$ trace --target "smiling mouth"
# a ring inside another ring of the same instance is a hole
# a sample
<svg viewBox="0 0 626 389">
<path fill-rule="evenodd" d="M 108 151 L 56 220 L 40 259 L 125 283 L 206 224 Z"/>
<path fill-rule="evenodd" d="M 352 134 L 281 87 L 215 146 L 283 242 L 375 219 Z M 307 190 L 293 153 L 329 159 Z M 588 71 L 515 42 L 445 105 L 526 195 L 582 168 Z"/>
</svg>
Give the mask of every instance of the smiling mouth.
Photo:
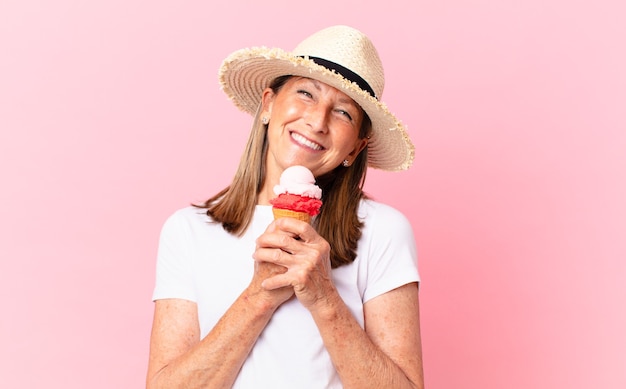
<svg viewBox="0 0 626 389">
<path fill-rule="evenodd" d="M 322 146 L 306 138 L 299 134 L 292 132 L 291 134 L 291 138 L 296 142 L 301 145 L 314 150 L 322 150 L 323 148 Z"/>
</svg>

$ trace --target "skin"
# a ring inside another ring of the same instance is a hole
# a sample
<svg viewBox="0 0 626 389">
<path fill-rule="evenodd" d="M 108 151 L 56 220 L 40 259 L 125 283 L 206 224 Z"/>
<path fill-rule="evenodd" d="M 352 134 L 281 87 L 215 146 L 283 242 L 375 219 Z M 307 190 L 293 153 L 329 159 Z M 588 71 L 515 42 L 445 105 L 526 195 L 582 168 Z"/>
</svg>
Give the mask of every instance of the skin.
<svg viewBox="0 0 626 389">
<path fill-rule="evenodd" d="M 256 340 L 278 307 L 294 295 L 311 314 L 345 388 L 423 388 L 423 378 L 420 335 L 418 285 L 414 283 L 405 285 L 374 298 L 364 304 L 365 328 L 361 328 L 338 293 L 332 281 L 328 244 L 309 224 L 289 218 L 281 218 L 272 222 L 258 239 L 253 255 L 255 272 L 250 283 L 207 336 L 201 340 L 196 303 L 175 299 L 159 300 L 155 304 L 147 382 L 147 388 L 230 388 Z M 305 78 L 293 78 L 288 81 L 278 94 L 266 89 L 262 97 L 263 115 L 270 117 L 266 184 L 261 193 L 260 203 L 267 204 L 274 195 L 272 189 L 284 169 L 294 164 L 305 165 L 317 176 L 337 167 L 345 158 L 351 163 L 368 141 L 357 137 L 362 117 L 361 108 L 343 93 L 323 83 Z"/>
<path fill-rule="evenodd" d="M 316 177 L 328 172 L 340 165 L 345 158 L 350 164 L 367 145 L 367 139 L 359 139 L 358 134 L 363 118 L 362 109 L 351 98 L 336 89 L 316 80 L 299 77 L 294 77 L 287 81 L 278 94 L 274 94 L 271 89 L 265 89 L 262 98 L 263 110 L 261 115 L 270 118 L 268 129 L 267 182 L 260 194 L 260 204 L 269 204 L 269 200 L 275 196 L 272 189 L 279 180 L 281 172 L 291 165 L 300 165 L 308 167 Z"/>
</svg>

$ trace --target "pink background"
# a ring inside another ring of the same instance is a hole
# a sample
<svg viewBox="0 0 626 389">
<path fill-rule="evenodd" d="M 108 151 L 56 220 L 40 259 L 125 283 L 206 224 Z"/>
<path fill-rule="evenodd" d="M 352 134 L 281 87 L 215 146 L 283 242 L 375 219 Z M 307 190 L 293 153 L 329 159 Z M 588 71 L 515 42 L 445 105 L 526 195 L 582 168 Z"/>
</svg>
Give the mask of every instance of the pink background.
<svg viewBox="0 0 626 389">
<path fill-rule="evenodd" d="M 417 148 L 415 166 L 406 173 L 369 173 L 367 189 L 373 196 L 406 212 L 414 226 L 420 254 L 422 313 L 426 381 L 428 388 L 626 388 L 626 379 L 626 77 L 626 13 L 622 1 L 509 0 L 433 1 L 262 1 L 157 1 L 1 0 L 0 11 L 0 388 L 138 388 L 143 386 L 152 309 L 151 297 L 158 234 L 163 220 L 176 209 L 201 200 L 230 182 L 249 127 L 249 118 L 232 107 L 217 87 L 216 74 L 221 60 L 234 49 L 255 45 L 293 47 L 301 38 L 322 27 L 343 22 L 363 30 L 376 42 L 386 67 L 387 89 L 383 100 L 407 123 Z"/>
</svg>

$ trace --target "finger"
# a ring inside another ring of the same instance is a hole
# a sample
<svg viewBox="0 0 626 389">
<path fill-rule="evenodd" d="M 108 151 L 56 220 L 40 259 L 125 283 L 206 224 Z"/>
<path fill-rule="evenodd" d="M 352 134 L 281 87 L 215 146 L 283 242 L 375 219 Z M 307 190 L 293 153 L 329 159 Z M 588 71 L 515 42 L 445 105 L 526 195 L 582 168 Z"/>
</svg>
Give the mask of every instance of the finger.
<svg viewBox="0 0 626 389">
<path fill-rule="evenodd" d="M 311 235 L 311 232 L 316 235 L 317 234 L 310 224 L 293 218 L 279 218 L 272 223 L 274 231 L 280 231 L 291 235 L 294 237 L 301 237 Z"/>
<path fill-rule="evenodd" d="M 261 284 L 264 289 L 269 291 L 285 287 L 292 286 L 289 280 L 289 276 L 285 273 L 265 279 Z"/>
<path fill-rule="evenodd" d="M 266 233 L 258 237 L 256 241 L 256 250 L 265 249 L 279 249 L 287 253 L 291 254 L 299 250 L 302 243 L 298 241 L 294 235 L 278 232 L 276 233 Z"/>
<path fill-rule="evenodd" d="M 281 248 L 271 247 L 260 247 L 255 250 L 252 256 L 254 260 L 258 262 L 269 263 L 285 267 L 289 267 L 293 263 L 293 259 L 290 253 L 285 250 Z"/>
<path fill-rule="evenodd" d="M 268 262 L 255 261 L 255 274 L 260 276 L 266 278 L 270 277 L 274 275 L 283 273 L 288 270 L 286 267 L 272 263 Z"/>
</svg>

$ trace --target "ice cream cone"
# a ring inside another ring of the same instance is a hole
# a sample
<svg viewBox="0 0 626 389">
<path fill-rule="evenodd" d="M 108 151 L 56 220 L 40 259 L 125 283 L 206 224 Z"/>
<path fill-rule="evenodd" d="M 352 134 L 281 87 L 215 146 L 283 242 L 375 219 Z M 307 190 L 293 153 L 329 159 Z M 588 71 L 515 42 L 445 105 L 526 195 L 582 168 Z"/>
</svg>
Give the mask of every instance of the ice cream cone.
<svg viewBox="0 0 626 389">
<path fill-rule="evenodd" d="M 272 209 L 274 216 L 274 220 L 283 217 L 288 217 L 297 219 L 305 222 L 310 224 L 311 217 L 308 213 L 304 212 L 299 212 L 291 210 L 278 208 L 273 207 Z"/>
</svg>

